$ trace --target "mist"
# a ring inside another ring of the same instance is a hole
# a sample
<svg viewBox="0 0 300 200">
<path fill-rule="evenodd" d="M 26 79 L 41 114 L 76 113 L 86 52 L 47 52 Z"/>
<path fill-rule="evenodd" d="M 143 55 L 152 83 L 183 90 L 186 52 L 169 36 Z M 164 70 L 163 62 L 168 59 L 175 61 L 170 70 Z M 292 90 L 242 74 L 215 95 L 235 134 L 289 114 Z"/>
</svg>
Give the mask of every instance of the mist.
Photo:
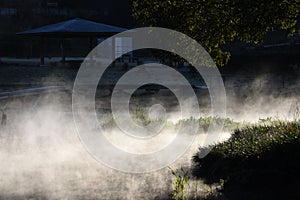
<svg viewBox="0 0 300 200">
<path fill-rule="evenodd" d="M 94 159 L 81 142 L 78 136 L 72 115 L 71 100 L 68 93 L 45 95 L 37 99 L 31 98 L 22 101 L 17 99 L 3 101 L 0 106 L 8 116 L 7 124 L 0 129 L 0 157 L 2 165 L 0 171 L 0 182 L 1 198 L 8 199 L 28 199 L 32 198 L 51 199 L 157 199 L 165 197 L 172 193 L 172 175 L 167 167 L 151 173 L 135 174 L 117 171 Z M 246 87 L 237 89 L 227 89 L 227 116 L 235 120 L 255 122 L 262 118 L 271 117 L 275 119 L 292 120 L 294 115 L 293 113 L 298 107 L 296 94 L 292 93 L 288 95 L 278 91 L 271 93 L 267 90 L 255 90 L 254 84 L 250 84 Z M 111 142 L 121 149 L 130 153 L 145 152 L 150 153 L 165 146 L 175 137 L 172 129 L 168 129 L 155 140 L 149 142 L 145 141 L 138 143 L 131 144 L 119 137 L 121 131 L 116 128 L 105 129 L 105 134 L 109 136 Z M 170 164 L 171 168 L 189 167 L 193 164 L 191 160 L 193 155 L 197 152 L 205 137 L 204 131 L 202 132 L 187 151 L 174 163 Z M 179 120 L 177 107 L 168 116 L 168 120 L 173 123 Z M 218 141 L 209 141 L 206 145 L 212 144 L 229 139 L 231 132 L 224 132 Z M 108 98 L 103 98 L 99 104 L 103 106 Z M 157 93 L 162 96 L 168 96 L 167 94 Z M 141 102 L 137 101 L 138 106 L 142 106 Z M 203 99 L 208 97 L 201 97 L 199 101 Z M 210 115 L 205 113 L 202 115 Z"/>
</svg>

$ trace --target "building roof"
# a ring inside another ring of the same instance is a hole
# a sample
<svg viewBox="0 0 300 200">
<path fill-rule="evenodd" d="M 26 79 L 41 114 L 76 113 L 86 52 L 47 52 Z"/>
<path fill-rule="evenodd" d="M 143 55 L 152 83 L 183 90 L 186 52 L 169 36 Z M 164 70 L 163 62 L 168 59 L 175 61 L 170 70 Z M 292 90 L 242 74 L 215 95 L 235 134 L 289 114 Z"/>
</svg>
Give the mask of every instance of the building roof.
<svg viewBox="0 0 300 200">
<path fill-rule="evenodd" d="M 114 26 L 95 22 L 87 20 L 76 18 L 71 20 L 65 21 L 58 23 L 44 26 L 34 29 L 21 32 L 17 33 L 19 35 L 26 35 L 41 36 L 62 37 L 93 36 L 99 36 L 97 37 L 106 36 L 111 36 L 117 33 L 119 33 L 127 30 L 127 29 Z"/>
</svg>

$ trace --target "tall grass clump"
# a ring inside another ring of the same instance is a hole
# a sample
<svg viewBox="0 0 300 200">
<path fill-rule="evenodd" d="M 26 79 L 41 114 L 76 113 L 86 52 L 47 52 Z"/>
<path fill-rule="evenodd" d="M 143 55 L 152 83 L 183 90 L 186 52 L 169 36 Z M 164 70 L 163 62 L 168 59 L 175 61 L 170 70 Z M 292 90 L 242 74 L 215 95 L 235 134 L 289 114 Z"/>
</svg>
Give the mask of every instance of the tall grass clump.
<svg viewBox="0 0 300 200">
<path fill-rule="evenodd" d="M 188 173 L 190 173 L 182 168 L 181 168 L 178 170 L 173 169 L 169 167 L 170 171 L 174 177 L 173 184 L 173 189 L 172 198 L 175 200 L 188 200 L 189 198 L 189 194 L 188 196 L 189 190 L 189 180 L 190 178 Z"/>
<path fill-rule="evenodd" d="M 219 183 L 212 185 L 207 185 L 196 179 L 192 175 L 189 169 L 183 169 L 182 167 L 178 169 L 174 169 L 170 167 L 169 168 L 170 171 L 173 176 L 173 185 L 172 199 L 177 200 L 189 200 L 212 199 L 216 199 L 217 195 L 216 191 L 222 189 L 224 185 L 224 180 L 220 179 Z"/>
<path fill-rule="evenodd" d="M 223 125 L 223 131 L 226 132 L 232 131 L 235 129 L 243 127 L 249 125 L 249 123 L 247 122 L 237 122 L 233 120 L 230 118 L 223 118 L 215 116 L 205 116 L 207 117 L 193 118 L 180 120 L 174 123 L 174 122 L 166 120 L 166 124 L 168 128 L 175 128 L 179 126 L 183 123 L 195 123 L 199 125 L 199 131 L 202 132 L 207 132 L 209 126 Z M 135 123 L 142 126 L 146 126 L 150 124 L 151 123 L 160 123 L 164 122 L 164 118 L 158 118 L 152 119 L 148 114 L 145 109 L 140 107 L 137 107 L 132 109 L 131 108 L 130 112 L 132 119 Z M 106 114 L 106 116 L 101 116 L 101 121 L 100 126 L 105 129 L 108 129 L 117 127 L 114 116 L 110 113 L 111 114 Z"/>
</svg>

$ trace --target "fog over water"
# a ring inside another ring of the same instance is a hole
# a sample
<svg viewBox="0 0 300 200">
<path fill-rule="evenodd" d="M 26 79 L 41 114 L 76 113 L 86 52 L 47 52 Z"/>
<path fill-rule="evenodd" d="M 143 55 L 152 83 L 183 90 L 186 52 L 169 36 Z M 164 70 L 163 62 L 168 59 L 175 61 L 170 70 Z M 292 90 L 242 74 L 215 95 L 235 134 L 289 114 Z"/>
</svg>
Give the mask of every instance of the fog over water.
<svg viewBox="0 0 300 200">
<path fill-rule="evenodd" d="M 0 175 L 0 197 L 6 199 L 42 198 L 51 199 L 153 199 L 164 196 L 172 191 L 172 176 L 168 168 L 161 169 L 155 172 L 142 174 L 132 174 L 118 171 L 110 168 L 95 160 L 85 149 L 78 137 L 72 114 L 70 97 L 64 93 L 59 95 L 46 95 L 38 100 L 34 97 L 25 100 L 15 99 L 1 102 L 1 107 L 8 116 L 7 124 L 0 127 L 0 160 L 1 164 Z M 228 109 L 227 107 L 228 117 L 238 121 L 257 121 L 261 118 L 272 117 L 276 119 L 289 120 L 293 118 L 293 113 L 299 105 L 297 96 L 294 89 L 288 94 L 279 91 L 271 94 L 264 91 L 255 91 L 250 92 L 249 88 L 242 88 L 238 91 L 228 91 L 227 96 Z M 119 129 L 107 129 L 106 134 L 110 135 L 113 143 L 123 150 L 134 153 L 139 152 L 153 152 L 158 148 L 162 148 L 161 144 L 165 144 L 175 136 L 172 130 L 166 131 L 160 138 L 159 143 L 152 143 L 142 142 L 138 145 L 133 145 L 117 137 Z M 197 140 L 183 156 L 171 165 L 174 169 L 191 165 L 191 159 L 203 142 L 205 135 L 201 133 Z M 174 122 L 179 121 L 178 110 L 174 109 L 168 116 L 169 121 Z M 104 102 L 108 99 L 103 98 L 103 102 L 98 102 L 99 107 L 109 107 L 109 103 Z M 222 133 L 220 140 L 225 140 L 230 137 L 230 133 Z M 169 96 L 162 92 L 158 94 L 166 98 Z M 209 141 L 215 143 L 220 141 Z M 171 104 L 171 100 L 166 100 Z"/>
</svg>

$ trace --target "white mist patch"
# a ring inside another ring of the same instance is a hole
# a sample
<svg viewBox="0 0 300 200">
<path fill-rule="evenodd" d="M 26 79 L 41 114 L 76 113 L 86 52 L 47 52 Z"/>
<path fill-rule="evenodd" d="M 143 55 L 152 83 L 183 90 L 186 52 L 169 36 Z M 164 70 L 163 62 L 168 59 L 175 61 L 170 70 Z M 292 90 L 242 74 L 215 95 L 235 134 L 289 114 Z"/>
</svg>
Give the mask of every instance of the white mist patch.
<svg viewBox="0 0 300 200">
<path fill-rule="evenodd" d="M 185 140 L 189 141 L 193 140 L 189 149 L 194 149 L 195 153 L 200 146 L 208 146 L 225 140 L 229 138 L 231 134 L 227 133 L 218 134 L 218 138 L 217 142 L 215 137 L 211 137 L 207 134 L 203 133 L 199 133 L 196 137 L 192 139 L 186 135 L 177 135 L 175 129 L 170 127 L 169 130 L 167 128 L 155 136 L 147 139 L 143 140 L 128 136 L 118 129 L 114 129 L 108 132 L 108 131 L 105 132 L 106 138 L 114 145 L 121 150 L 129 153 L 138 154 L 142 153 L 143 154 L 148 154 L 159 151 L 163 149 L 167 146 L 171 144 L 176 137 L 180 137 L 180 141 Z M 173 145 L 174 151 L 176 150 L 176 145 Z M 208 139 L 211 138 L 211 140 Z"/>
<path fill-rule="evenodd" d="M 237 91 L 234 92 L 229 90 L 228 94 L 228 111 L 227 116 L 237 121 L 241 121 L 256 122 L 260 119 L 270 118 L 274 119 L 283 120 L 294 120 L 294 113 L 297 109 L 297 102 L 300 102 L 297 96 L 296 92 L 292 91 L 291 96 L 284 96 L 284 93 L 278 92 L 275 94 L 270 94 L 268 95 L 261 91 L 249 92 L 249 94 L 246 92 L 239 92 L 241 93 L 236 95 Z M 246 93 L 242 99 L 240 95 L 244 93 Z"/>
<path fill-rule="evenodd" d="M 156 152 L 164 148 L 168 145 L 177 137 L 176 134 L 172 133 L 169 131 L 165 130 L 153 137 L 145 139 L 140 139 L 128 136 L 121 131 L 117 129 L 115 130 L 110 131 L 112 132 L 106 132 L 104 133 L 106 137 L 110 142 L 121 150 L 129 153 L 138 154 L 142 152 L 144 154 Z"/>
<path fill-rule="evenodd" d="M 40 198 L 49 199 L 152 199 L 161 197 L 172 191 L 172 176 L 167 168 L 155 172 L 144 174 L 135 174 L 123 173 L 109 168 L 96 161 L 85 149 L 77 135 L 69 105 L 57 102 L 53 103 L 49 102 L 40 104 L 32 110 L 20 101 L 14 101 L 7 104 L 5 111 L 8 117 L 7 127 L 0 127 L 0 198 L 7 199 L 11 198 L 20 199 L 36 199 Z M 277 112 L 282 119 L 289 113 L 290 104 L 296 98 L 286 98 L 266 97 L 262 95 L 258 99 L 253 98 L 247 102 L 253 104 L 246 104 L 241 107 L 237 107 L 232 111 L 237 111 L 235 117 L 240 120 L 256 120 L 269 109 L 268 115 L 274 116 Z M 104 133 L 121 149 L 133 153 L 145 152 L 150 153 L 167 145 L 176 136 L 171 129 L 151 141 L 138 141 L 131 143 L 117 134 L 117 130 L 113 129 Z M 199 134 L 185 154 L 172 164 L 173 169 L 183 166 L 191 166 L 191 157 L 197 153 L 204 140 L 206 145 L 224 141 L 230 137 L 230 133 L 225 132 L 217 140 L 207 141 L 207 134 Z M 180 119 L 177 112 L 167 114 L 170 120 L 175 123 Z M 232 105 L 240 105 L 236 97 Z"/>
<path fill-rule="evenodd" d="M 167 168 L 152 173 L 142 174 L 132 174 L 124 173 L 108 168 L 95 160 L 85 149 L 78 137 L 68 105 L 47 101 L 47 103 L 41 103 L 33 109 L 23 104 L 11 102 L 6 105 L 6 113 L 8 117 L 8 123 L 6 127 L 1 127 L 0 132 L 0 160 L 1 164 L 0 175 L 0 198 L 31 198 L 36 199 L 41 198 L 52 199 L 151 199 L 164 196 L 168 194 L 172 191 L 172 176 Z M 176 135 L 170 130 L 163 134 L 150 143 L 146 141 L 139 141 L 139 143 L 131 144 L 122 138 L 118 137 L 114 138 L 115 130 L 105 132 L 118 144 L 127 151 L 137 153 L 141 151 L 151 152 L 164 147 L 162 143 L 168 144 Z M 173 163 L 173 167 L 190 166 L 192 156 L 198 151 L 199 145 L 195 144 L 175 163 Z"/>
</svg>

